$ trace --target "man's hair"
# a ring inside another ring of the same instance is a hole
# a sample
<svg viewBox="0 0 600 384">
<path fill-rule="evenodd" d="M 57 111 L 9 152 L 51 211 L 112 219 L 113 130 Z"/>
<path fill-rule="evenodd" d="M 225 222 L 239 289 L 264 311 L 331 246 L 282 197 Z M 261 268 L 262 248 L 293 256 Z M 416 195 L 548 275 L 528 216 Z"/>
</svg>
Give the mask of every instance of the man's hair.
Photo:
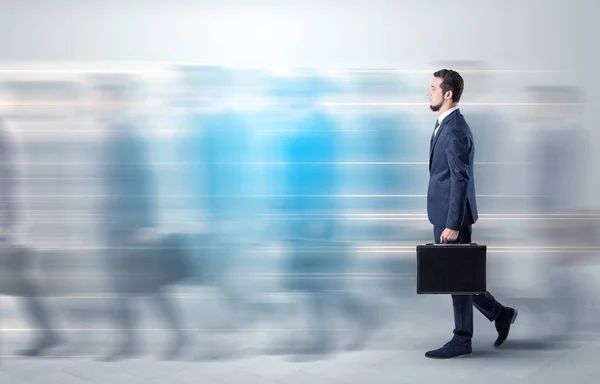
<svg viewBox="0 0 600 384">
<path fill-rule="evenodd" d="M 463 79 L 459 73 L 453 70 L 447 69 L 441 69 L 433 74 L 434 77 L 442 79 L 441 87 L 444 95 L 448 91 L 452 91 L 452 99 L 454 103 L 458 103 L 462 95 L 464 87 L 464 83 Z"/>
</svg>

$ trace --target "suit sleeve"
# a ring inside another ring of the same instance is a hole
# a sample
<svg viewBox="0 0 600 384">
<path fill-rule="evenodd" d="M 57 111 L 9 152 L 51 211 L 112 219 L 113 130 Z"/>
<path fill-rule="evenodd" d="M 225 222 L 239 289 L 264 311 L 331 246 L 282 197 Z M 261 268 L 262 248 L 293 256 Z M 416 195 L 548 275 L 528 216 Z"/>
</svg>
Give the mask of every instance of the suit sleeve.
<svg viewBox="0 0 600 384">
<path fill-rule="evenodd" d="M 470 145 L 468 136 L 454 124 L 450 133 L 449 145 L 446 150 L 447 158 L 450 171 L 450 187 L 449 208 L 446 223 L 446 227 L 457 231 L 461 228 L 465 212 L 465 208 L 467 203 L 467 194 L 470 177 L 469 172 L 469 163 L 470 159 L 469 149 Z"/>
</svg>

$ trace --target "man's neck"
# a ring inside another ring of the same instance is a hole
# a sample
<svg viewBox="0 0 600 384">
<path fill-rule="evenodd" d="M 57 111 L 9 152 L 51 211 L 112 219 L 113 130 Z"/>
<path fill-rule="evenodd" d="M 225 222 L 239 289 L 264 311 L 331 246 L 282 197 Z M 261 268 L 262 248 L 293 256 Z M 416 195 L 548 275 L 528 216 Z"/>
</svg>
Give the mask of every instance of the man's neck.
<svg viewBox="0 0 600 384">
<path fill-rule="evenodd" d="M 448 105 L 443 105 L 438 112 L 439 117 L 449 110 L 457 106 L 457 103 L 453 103 Z"/>
</svg>

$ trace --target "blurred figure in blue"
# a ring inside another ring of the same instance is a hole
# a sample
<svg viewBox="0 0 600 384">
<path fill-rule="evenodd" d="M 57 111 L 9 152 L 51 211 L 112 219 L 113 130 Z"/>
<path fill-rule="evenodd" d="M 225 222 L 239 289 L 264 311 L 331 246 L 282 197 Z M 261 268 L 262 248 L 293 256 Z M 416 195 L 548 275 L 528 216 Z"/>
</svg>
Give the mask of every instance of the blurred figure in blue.
<svg viewBox="0 0 600 384">
<path fill-rule="evenodd" d="M 352 205 L 352 212 L 366 212 L 373 220 L 358 221 L 362 224 L 354 230 L 353 238 L 362 240 L 362 244 L 372 244 L 379 246 L 410 241 L 421 237 L 415 221 L 400 215 L 419 213 L 419 204 L 412 196 L 421 194 L 425 182 L 422 161 L 422 142 L 419 131 L 414 129 L 414 120 L 398 106 L 391 107 L 384 104 L 401 102 L 408 92 L 400 74 L 387 71 L 360 71 L 352 76 L 354 88 L 361 105 L 356 114 L 356 132 L 348 143 L 346 156 L 349 162 L 361 162 L 349 166 L 348 177 L 352 180 L 350 194 L 369 194 L 369 198 L 356 200 L 357 204 Z M 377 289 L 383 289 L 383 295 L 378 294 L 374 301 L 381 301 L 383 311 L 397 310 L 407 304 L 407 296 L 412 296 L 414 292 L 414 272 L 416 267 L 414 257 L 403 257 L 396 254 L 392 257 L 386 255 L 379 259 L 373 258 L 363 267 L 368 270 L 375 268 L 379 272 L 374 281 Z M 387 319 L 395 319 L 395 315 L 386 315 Z"/>
<path fill-rule="evenodd" d="M 184 121 L 185 126 L 177 146 L 178 158 L 181 165 L 179 172 L 181 181 L 179 186 L 185 193 L 187 210 L 191 212 L 192 220 L 187 222 L 186 232 L 191 233 L 195 274 L 191 282 L 216 289 L 223 300 L 225 311 L 216 322 L 219 328 L 225 327 L 240 328 L 247 314 L 245 302 L 233 278 L 233 271 L 241 265 L 247 252 L 249 233 L 253 230 L 251 192 L 250 154 L 252 139 L 252 134 L 245 119 L 231 104 L 231 97 L 235 87 L 234 72 L 224 67 L 212 66 L 194 66 L 179 68 L 181 90 L 187 94 L 188 100 Z"/>
<path fill-rule="evenodd" d="M 278 352 L 297 354 L 320 354 L 334 351 L 336 347 L 330 320 L 341 311 L 347 320 L 357 323 L 359 329 L 354 338 L 344 347 L 352 349 L 362 348 L 368 337 L 371 320 L 355 296 L 350 294 L 346 274 L 351 262 L 348 242 L 341 239 L 341 221 L 338 217 L 340 203 L 338 195 L 340 180 L 339 160 L 341 156 L 341 140 L 339 123 L 318 105 L 320 98 L 326 93 L 334 89 L 332 84 L 318 75 L 304 72 L 300 77 L 287 79 L 278 84 L 280 88 L 271 94 L 280 96 L 293 115 L 292 126 L 282 128 L 282 153 L 284 165 L 283 184 L 283 194 L 280 207 L 285 219 L 285 235 L 288 251 L 284 266 L 284 289 L 306 294 L 309 301 L 308 306 L 315 330 L 306 341 L 293 346 L 288 344 Z"/>
<path fill-rule="evenodd" d="M 174 337 L 162 354 L 163 359 L 173 359 L 180 354 L 187 341 L 182 330 L 179 314 L 165 294 L 164 274 L 169 265 L 161 265 L 155 255 L 153 244 L 158 237 L 153 188 L 145 145 L 138 132 L 138 125 L 131 113 L 132 95 L 136 82 L 128 75 L 98 75 L 92 79 L 101 123 L 106 134 L 103 162 L 104 167 L 102 177 L 105 183 L 104 200 L 102 206 L 105 239 L 107 246 L 109 276 L 116 294 L 114 319 L 122 334 L 114 350 L 104 357 L 105 362 L 135 356 L 140 352 L 136 328 L 139 323 L 134 308 L 135 298 L 147 294 Z"/>
<path fill-rule="evenodd" d="M 417 139 L 409 118 L 402 112 L 382 105 L 368 106 L 360 107 L 357 118 L 357 127 L 359 134 L 357 151 L 348 154 L 350 161 L 364 161 L 368 164 L 353 165 L 352 169 L 357 171 L 351 173 L 356 177 L 355 188 L 372 195 L 359 209 L 376 214 L 391 214 L 414 213 L 416 206 L 415 201 L 408 196 L 420 193 L 418 184 L 419 170 L 415 163 L 420 160 Z M 387 102 L 399 100 L 406 90 L 398 74 L 381 72 L 359 72 L 356 76 L 355 85 L 360 101 L 373 102 Z M 410 228 L 405 222 L 382 220 L 376 222 L 376 231 L 369 236 L 368 241 L 385 242 L 403 240 Z"/>
</svg>

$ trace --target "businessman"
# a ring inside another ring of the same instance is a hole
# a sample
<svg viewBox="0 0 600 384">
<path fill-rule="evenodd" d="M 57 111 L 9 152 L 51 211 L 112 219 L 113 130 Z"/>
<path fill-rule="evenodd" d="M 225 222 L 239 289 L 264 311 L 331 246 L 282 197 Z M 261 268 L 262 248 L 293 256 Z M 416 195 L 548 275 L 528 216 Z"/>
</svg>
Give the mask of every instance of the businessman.
<svg viewBox="0 0 600 384">
<path fill-rule="evenodd" d="M 463 79 L 457 71 L 443 69 L 433 73 L 433 80 L 428 95 L 431 110 L 439 114 L 430 143 L 429 171 L 430 175 L 427 197 L 427 208 L 429 221 L 434 225 L 434 243 L 471 243 L 472 226 L 478 219 L 474 182 L 474 163 L 475 147 L 472 133 L 458 106 L 464 87 Z M 476 295 L 452 295 L 455 322 L 454 337 L 441 348 L 427 352 L 425 357 L 442 359 L 470 355 L 472 351 L 471 341 L 473 333 L 473 305 L 487 318 L 495 323 L 498 336 L 494 344 L 495 348 L 501 346 L 507 338 L 511 325 L 516 319 L 518 313 L 514 308 L 502 306 L 489 292 Z"/>
</svg>

